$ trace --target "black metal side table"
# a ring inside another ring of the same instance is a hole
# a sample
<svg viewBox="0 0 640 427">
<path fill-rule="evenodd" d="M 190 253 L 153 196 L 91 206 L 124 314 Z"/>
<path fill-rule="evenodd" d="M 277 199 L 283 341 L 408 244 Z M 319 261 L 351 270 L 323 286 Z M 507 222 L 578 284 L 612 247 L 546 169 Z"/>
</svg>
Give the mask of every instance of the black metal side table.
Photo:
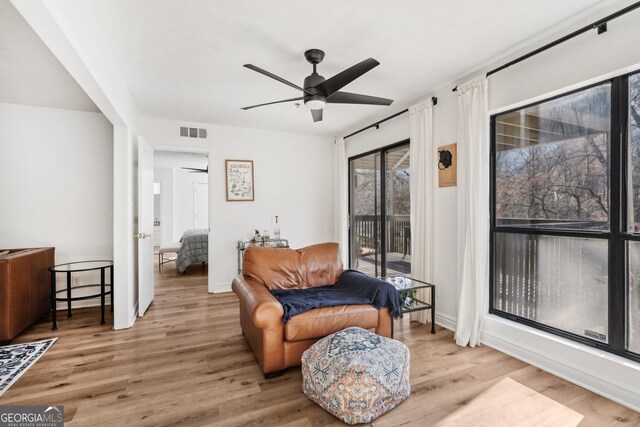
<svg viewBox="0 0 640 427">
<path fill-rule="evenodd" d="M 431 333 L 435 335 L 435 285 L 416 279 L 406 276 L 397 275 L 381 278 L 394 286 L 399 291 L 403 301 L 401 312 L 402 314 L 425 310 L 431 310 Z M 415 294 L 418 289 L 430 289 L 431 302 L 427 303 L 416 298 Z M 394 321 L 392 318 L 391 333 L 392 338 L 394 331 Z"/>
<path fill-rule="evenodd" d="M 113 289 L 113 260 L 93 260 L 61 264 L 53 266 L 48 269 L 51 273 L 51 292 L 52 316 L 52 329 L 57 330 L 57 310 L 56 303 L 59 301 L 67 301 L 67 317 L 72 317 L 71 309 L 72 301 L 77 301 L 100 297 L 101 301 L 101 324 L 105 324 L 105 299 L 106 295 L 111 295 L 111 312 L 113 312 L 113 307 L 114 303 L 113 298 L 114 294 Z M 77 286 L 72 286 L 72 274 L 78 272 L 95 271 L 100 270 L 100 284 L 89 284 Z M 100 287 L 100 292 L 95 294 L 72 297 L 72 289 Z M 56 290 L 56 273 L 66 273 L 66 289 Z M 110 283 L 105 283 L 105 273 L 106 269 L 110 269 Z M 57 297 L 58 293 L 66 293 L 66 297 Z M 107 285 L 109 288 L 108 292 L 106 289 Z"/>
</svg>

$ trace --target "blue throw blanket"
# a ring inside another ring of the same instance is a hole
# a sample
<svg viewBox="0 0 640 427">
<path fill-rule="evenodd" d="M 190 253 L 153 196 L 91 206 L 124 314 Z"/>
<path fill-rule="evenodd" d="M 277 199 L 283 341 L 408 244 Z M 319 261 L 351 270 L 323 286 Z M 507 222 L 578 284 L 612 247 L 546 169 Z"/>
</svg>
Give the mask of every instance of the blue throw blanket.
<svg viewBox="0 0 640 427">
<path fill-rule="evenodd" d="M 357 305 L 370 304 L 379 309 L 388 307 L 393 318 L 401 317 L 401 301 L 398 290 L 392 285 L 382 280 L 371 277 L 354 270 L 345 270 L 340 276 L 334 285 L 327 285 L 306 289 L 269 290 L 284 308 L 283 323 L 287 322 L 293 316 L 317 308 L 345 305 Z"/>
</svg>

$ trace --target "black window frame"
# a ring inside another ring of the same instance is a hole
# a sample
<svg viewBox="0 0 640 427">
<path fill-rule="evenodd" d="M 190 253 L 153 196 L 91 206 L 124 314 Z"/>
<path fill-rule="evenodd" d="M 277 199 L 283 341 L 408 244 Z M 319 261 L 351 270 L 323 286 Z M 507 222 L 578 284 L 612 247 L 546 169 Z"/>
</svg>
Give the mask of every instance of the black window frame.
<svg viewBox="0 0 640 427">
<path fill-rule="evenodd" d="M 627 184 L 628 147 L 630 142 L 628 130 L 628 117 L 629 111 L 628 86 L 629 76 L 639 74 L 639 69 L 550 97 L 491 115 L 490 120 L 490 198 L 489 313 L 525 325 L 635 361 L 640 363 L 640 354 L 632 352 L 626 348 L 628 294 L 627 289 L 627 250 L 626 246 L 628 241 L 640 241 L 640 233 L 633 233 L 626 230 L 628 201 L 627 197 Z M 611 85 L 611 125 L 609 187 L 609 227 L 608 231 L 592 230 L 569 230 L 552 228 L 498 225 L 496 214 L 496 118 L 501 115 L 521 110 L 608 83 Z M 608 344 L 598 341 L 500 310 L 494 307 L 494 298 L 495 250 L 497 233 L 539 235 L 597 239 L 608 240 Z"/>
<path fill-rule="evenodd" d="M 351 176 L 352 178 L 351 164 L 352 160 L 356 160 L 362 158 L 375 154 L 379 154 L 379 172 L 381 177 L 385 176 L 386 169 L 385 156 L 385 152 L 406 145 L 410 147 L 410 139 L 409 138 L 378 148 L 352 156 L 347 159 L 348 179 L 348 228 L 348 260 L 349 268 L 352 269 L 352 261 L 351 257 L 352 251 L 352 237 L 351 235 L 352 223 L 354 216 L 352 211 Z M 386 277 L 386 233 L 382 232 L 380 238 L 380 246 L 385 250 L 381 250 L 380 259 L 380 277 Z M 380 183 L 380 217 L 383 224 L 386 224 L 386 185 Z"/>
</svg>

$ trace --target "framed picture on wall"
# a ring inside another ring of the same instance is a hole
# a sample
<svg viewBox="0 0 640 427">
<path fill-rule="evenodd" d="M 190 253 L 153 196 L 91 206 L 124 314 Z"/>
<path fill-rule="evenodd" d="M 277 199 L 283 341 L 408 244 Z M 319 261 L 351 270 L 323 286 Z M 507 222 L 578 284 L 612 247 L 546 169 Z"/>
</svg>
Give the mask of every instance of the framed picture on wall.
<svg viewBox="0 0 640 427">
<path fill-rule="evenodd" d="M 254 201 L 254 183 L 253 160 L 225 160 L 226 182 L 226 201 Z"/>
</svg>

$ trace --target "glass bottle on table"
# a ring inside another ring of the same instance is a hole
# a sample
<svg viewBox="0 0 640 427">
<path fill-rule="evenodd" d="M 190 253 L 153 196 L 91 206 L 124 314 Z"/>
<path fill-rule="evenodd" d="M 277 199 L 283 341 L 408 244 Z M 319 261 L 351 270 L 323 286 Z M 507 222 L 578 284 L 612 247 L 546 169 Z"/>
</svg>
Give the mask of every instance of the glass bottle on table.
<svg viewBox="0 0 640 427">
<path fill-rule="evenodd" d="M 276 215 L 275 218 L 275 223 L 273 229 L 273 238 L 274 240 L 278 240 L 281 238 L 279 222 L 279 216 Z"/>
</svg>

